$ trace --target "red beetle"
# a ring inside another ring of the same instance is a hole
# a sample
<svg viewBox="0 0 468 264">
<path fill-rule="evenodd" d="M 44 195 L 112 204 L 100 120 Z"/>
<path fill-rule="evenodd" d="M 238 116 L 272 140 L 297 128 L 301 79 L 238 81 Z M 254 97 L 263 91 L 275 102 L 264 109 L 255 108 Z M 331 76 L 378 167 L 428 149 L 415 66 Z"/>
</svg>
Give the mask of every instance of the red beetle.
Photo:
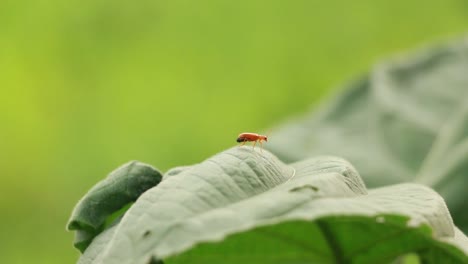
<svg viewBox="0 0 468 264">
<path fill-rule="evenodd" d="M 262 147 L 262 141 L 263 141 L 267 142 L 268 140 L 267 136 L 258 134 L 256 133 L 241 133 L 238 137 L 236 141 L 239 143 L 242 142 L 241 146 L 245 144 L 247 142 L 254 142 L 253 147 L 255 147 L 256 143 L 259 142 Z"/>
</svg>

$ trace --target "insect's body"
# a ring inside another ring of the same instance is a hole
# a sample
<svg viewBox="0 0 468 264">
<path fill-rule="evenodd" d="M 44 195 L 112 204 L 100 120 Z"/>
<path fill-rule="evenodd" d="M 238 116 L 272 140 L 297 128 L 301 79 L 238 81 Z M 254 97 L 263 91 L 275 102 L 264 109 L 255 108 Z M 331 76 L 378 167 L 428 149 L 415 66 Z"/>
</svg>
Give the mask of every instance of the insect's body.
<svg viewBox="0 0 468 264">
<path fill-rule="evenodd" d="M 254 142 L 254 145 L 253 145 L 255 148 L 255 145 L 258 141 L 262 146 L 262 141 L 266 141 L 267 143 L 268 139 L 267 136 L 258 134 L 256 133 L 241 133 L 238 137 L 236 141 L 239 143 L 243 142 L 242 143 L 241 145 L 243 145 L 247 142 Z"/>
</svg>

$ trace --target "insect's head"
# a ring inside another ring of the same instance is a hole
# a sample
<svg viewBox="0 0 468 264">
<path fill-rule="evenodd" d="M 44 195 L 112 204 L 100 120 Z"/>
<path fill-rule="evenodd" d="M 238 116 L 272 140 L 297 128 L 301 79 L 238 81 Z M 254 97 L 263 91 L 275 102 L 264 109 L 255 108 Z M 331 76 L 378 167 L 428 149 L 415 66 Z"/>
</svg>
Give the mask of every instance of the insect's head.
<svg viewBox="0 0 468 264">
<path fill-rule="evenodd" d="M 268 141 L 268 137 L 266 136 L 264 136 L 263 139 L 266 143 Z"/>
</svg>

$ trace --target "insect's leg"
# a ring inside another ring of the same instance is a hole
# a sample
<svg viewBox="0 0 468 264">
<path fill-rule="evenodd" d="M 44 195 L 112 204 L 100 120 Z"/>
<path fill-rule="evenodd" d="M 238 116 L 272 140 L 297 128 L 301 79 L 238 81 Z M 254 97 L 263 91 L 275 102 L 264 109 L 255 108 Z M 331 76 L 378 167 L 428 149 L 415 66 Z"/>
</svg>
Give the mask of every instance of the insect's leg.
<svg viewBox="0 0 468 264">
<path fill-rule="evenodd" d="M 239 147 L 243 146 L 246 142 L 247 141 L 243 141 L 239 146 Z"/>
<path fill-rule="evenodd" d="M 259 141 L 260 145 L 260 151 L 261 153 L 263 149 L 263 145 L 261 140 Z"/>
<path fill-rule="evenodd" d="M 258 141 L 254 141 L 253 148 L 254 149 L 257 142 Z"/>
</svg>

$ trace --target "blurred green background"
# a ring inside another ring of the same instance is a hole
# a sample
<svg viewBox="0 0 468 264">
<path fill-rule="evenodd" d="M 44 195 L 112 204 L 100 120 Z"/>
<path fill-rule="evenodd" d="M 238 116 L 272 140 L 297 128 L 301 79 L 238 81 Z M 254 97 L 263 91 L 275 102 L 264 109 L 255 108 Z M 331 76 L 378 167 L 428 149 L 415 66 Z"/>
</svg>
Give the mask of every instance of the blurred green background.
<svg viewBox="0 0 468 264">
<path fill-rule="evenodd" d="M 1 0 L 0 5 L 0 235 L 0 263 L 74 263 L 79 254 L 72 246 L 73 234 L 65 231 L 66 221 L 77 200 L 94 184 L 119 165 L 133 159 L 150 163 L 164 171 L 174 166 L 194 163 L 233 145 L 239 132 L 263 131 L 293 115 L 302 113 L 340 84 L 362 74 L 377 61 L 390 54 L 414 48 L 431 41 L 440 41 L 464 33 L 468 24 L 468 1 L 460 0 L 408 1 L 400 0 L 376 1 L 202 1 L 42 0 Z"/>
</svg>

